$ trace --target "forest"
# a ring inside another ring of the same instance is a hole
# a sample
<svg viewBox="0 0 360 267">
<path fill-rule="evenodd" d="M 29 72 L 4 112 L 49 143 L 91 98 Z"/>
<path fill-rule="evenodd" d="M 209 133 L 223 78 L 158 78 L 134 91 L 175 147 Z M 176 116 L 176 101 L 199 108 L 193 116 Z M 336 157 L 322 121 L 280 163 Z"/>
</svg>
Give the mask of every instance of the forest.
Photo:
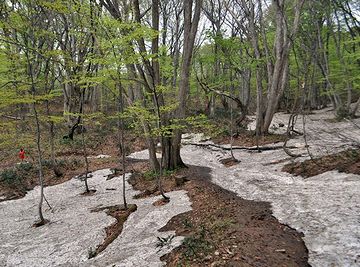
<svg viewBox="0 0 360 267">
<path fill-rule="evenodd" d="M 0 177 L 0 266 L 241 266 L 360 266 L 360 261 L 360 186 L 360 3 L 354 0 L 100 0 L 2 0 L 0 4 Z"/>
</svg>

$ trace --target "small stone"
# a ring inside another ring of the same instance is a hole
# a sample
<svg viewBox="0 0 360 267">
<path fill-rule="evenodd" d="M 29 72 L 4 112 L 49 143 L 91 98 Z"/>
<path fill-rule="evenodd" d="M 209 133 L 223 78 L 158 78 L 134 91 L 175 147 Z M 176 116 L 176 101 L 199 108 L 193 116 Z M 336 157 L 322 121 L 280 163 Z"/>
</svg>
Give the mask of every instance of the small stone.
<svg viewBox="0 0 360 267">
<path fill-rule="evenodd" d="M 214 254 L 215 256 L 219 256 L 220 255 L 219 251 L 215 251 Z"/>
<path fill-rule="evenodd" d="M 278 249 L 274 251 L 277 252 L 285 253 L 287 251 L 284 249 Z"/>
<path fill-rule="evenodd" d="M 233 253 L 234 252 L 230 251 L 231 250 L 227 248 L 226 251 L 228 254 L 232 255 Z"/>
<path fill-rule="evenodd" d="M 207 256 L 203 259 L 206 261 L 210 261 L 212 258 L 212 256 L 210 255 Z"/>
</svg>

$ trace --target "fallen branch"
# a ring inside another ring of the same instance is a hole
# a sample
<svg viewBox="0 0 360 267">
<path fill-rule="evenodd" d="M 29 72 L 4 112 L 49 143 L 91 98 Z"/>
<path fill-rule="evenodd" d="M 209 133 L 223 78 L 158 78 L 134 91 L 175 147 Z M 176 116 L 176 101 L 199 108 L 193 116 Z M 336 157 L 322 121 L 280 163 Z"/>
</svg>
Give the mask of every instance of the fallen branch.
<svg viewBox="0 0 360 267">
<path fill-rule="evenodd" d="M 238 150 L 257 151 L 265 151 L 274 150 L 283 149 L 283 147 L 282 145 L 279 145 L 275 146 L 263 146 L 255 147 L 257 146 L 251 147 L 247 147 L 233 146 L 232 148 L 234 150 Z M 192 143 L 188 143 L 188 145 L 191 145 L 203 147 L 213 147 L 228 151 L 232 149 L 231 148 L 229 147 L 224 147 L 219 145 L 213 144 L 208 144 Z M 292 146 L 286 148 L 291 149 L 297 148 L 298 147 Z"/>
<path fill-rule="evenodd" d="M 3 117 L 8 119 L 17 120 L 24 120 L 20 117 L 18 117 L 7 115 L 0 115 Z"/>
</svg>

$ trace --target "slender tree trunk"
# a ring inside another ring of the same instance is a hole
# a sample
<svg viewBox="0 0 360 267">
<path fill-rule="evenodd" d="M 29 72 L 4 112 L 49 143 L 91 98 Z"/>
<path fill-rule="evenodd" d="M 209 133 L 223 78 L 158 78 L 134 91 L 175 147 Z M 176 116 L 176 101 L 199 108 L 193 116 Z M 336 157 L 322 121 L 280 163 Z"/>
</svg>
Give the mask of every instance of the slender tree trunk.
<svg viewBox="0 0 360 267">
<path fill-rule="evenodd" d="M 123 197 L 123 201 L 124 209 L 126 210 L 128 209 L 126 197 L 126 178 L 125 180 L 126 170 L 125 157 L 126 157 L 125 153 L 126 153 L 125 149 L 124 126 L 124 120 L 121 116 L 124 110 L 123 91 L 122 87 L 123 86 L 119 85 L 118 110 L 119 114 L 118 119 L 118 132 L 119 148 L 119 152 L 121 155 L 121 161 L 120 163 L 122 167 L 122 173 L 123 171 L 122 179 L 123 185 L 122 189 Z"/>
<path fill-rule="evenodd" d="M 58 168 L 57 165 L 55 154 L 55 146 L 54 142 L 55 136 L 54 126 L 54 122 L 50 120 L 49 123 L 49 132 L 50 146 L 51 158 L 51 162 L 52 168 L 56 176 L 61 176 L 62 174 Z M 48 117 L 48 120 L 50 117 L 50 112 L 49 101 L 46 101 L 46 113 Z"/>
<path fill-rule="evenodd" d="M 89 165 L 87 152 L 85 136 L 84 131 L 85 133 L 85 123 L 84 119 L 82 119 L 81 128 L 80 126 L 81 131 L 82 143 L 84 160 L 85 162 L 85 169 L 86 167 L 85 174 L 84 182 L 85 184 L 85 189 L 88 194 L 90 191 L 88 185 L 88 181 Z M 85 91 L 85 89 L 82 90 L 81 99 L 81 105 L 83 108 L 84 103 Z M 79 117 L 83 117 L 83 116 L 85 113 L 84 108 L 81 109 L 82 112 Z"/>
<path fill-rule="evenodd" d="M 42 206 L 44 197 L 44 193 L 43 172 L 42 160 L 41 141 L 41 135 L 40 124 L 36 107 L 36 103 L 34 101 L 33 106 L 33 111 L 35 116 L 36 126 L 36 144 L 38 156 L 39 172 L 40 195 L 40 198 L 38 206 L 38 213 L 40 221 L 37 225 L 44 225 L 46 221 L 43 216 L 42 210 Z"/>
</svg>

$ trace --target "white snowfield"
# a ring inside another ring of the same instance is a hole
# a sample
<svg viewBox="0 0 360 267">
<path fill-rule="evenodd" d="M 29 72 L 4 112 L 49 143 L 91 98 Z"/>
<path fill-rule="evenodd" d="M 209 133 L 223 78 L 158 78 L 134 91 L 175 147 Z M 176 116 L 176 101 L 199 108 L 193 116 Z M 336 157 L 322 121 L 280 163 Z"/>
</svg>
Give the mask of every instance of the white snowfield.
<svg viewBox="0 0 360 267">
<path fill-rule="evenodd" d="M 93 259 L 88 260 L 88 252 L 90 248 L 95 249 L 104 239 L 106 235 L 104 229 L 116 220 L 112 217 L 107 215 L 105 211 L 97 212 L 89 212 L 94 208 L 122 204 L 122 178 L 118 177 L 107 181 L 105 175 L 110 174 L 110 169 L 93 172 L 93 177 L 89 179 L 90 188 L 96 188 L 97 192 L 91 196 L 83 196 L 79 195 L 85 190 L 82 182 L 76 178 L 62 184 L 45 188 L 45 194 L 47 199 L 54 208 L 50 211 L 44 203 L 45 210 L 44 217 L 50 220 L 50 223 L 38 228 L 33 228 L 32 225 L 37 218 L 37 206 L 39 195 L 39 188 L 30 191 L 24 198 L 0 203 L 0 223 L 1 227 L 0 236 L 0 266 L 13 267 L 44 267 L 61 266 L 65 267 L 80 266 L 88 267 L 95 266 L 101 267 L 108 266 L 163 266 L 160 256 L 166 253 L 174 247 L 181 244 L 182 237 L 175 237 L 171 243 L 172 247 L 166 247 L 158 252 L 157 243 L 157 237 L 167 237 L 175 232 L 158 232 L 173 216 L 191 210 L 189 199 L 185 191 L 175 191 L 168 194 L 172 199 L 167 205 L 155 207 L 151 204 L 160 197 L 154 197 L 143 199 L 131 199 L 136 193 L 129 184 L 126 192 L 128 203 L 137 204 L 137 210 L 130 215 L 124 225 L 123 231 L 120 236 L 101 253 Z M 115 188 L 118 190 L 105 190 Z"/>
</svg>

